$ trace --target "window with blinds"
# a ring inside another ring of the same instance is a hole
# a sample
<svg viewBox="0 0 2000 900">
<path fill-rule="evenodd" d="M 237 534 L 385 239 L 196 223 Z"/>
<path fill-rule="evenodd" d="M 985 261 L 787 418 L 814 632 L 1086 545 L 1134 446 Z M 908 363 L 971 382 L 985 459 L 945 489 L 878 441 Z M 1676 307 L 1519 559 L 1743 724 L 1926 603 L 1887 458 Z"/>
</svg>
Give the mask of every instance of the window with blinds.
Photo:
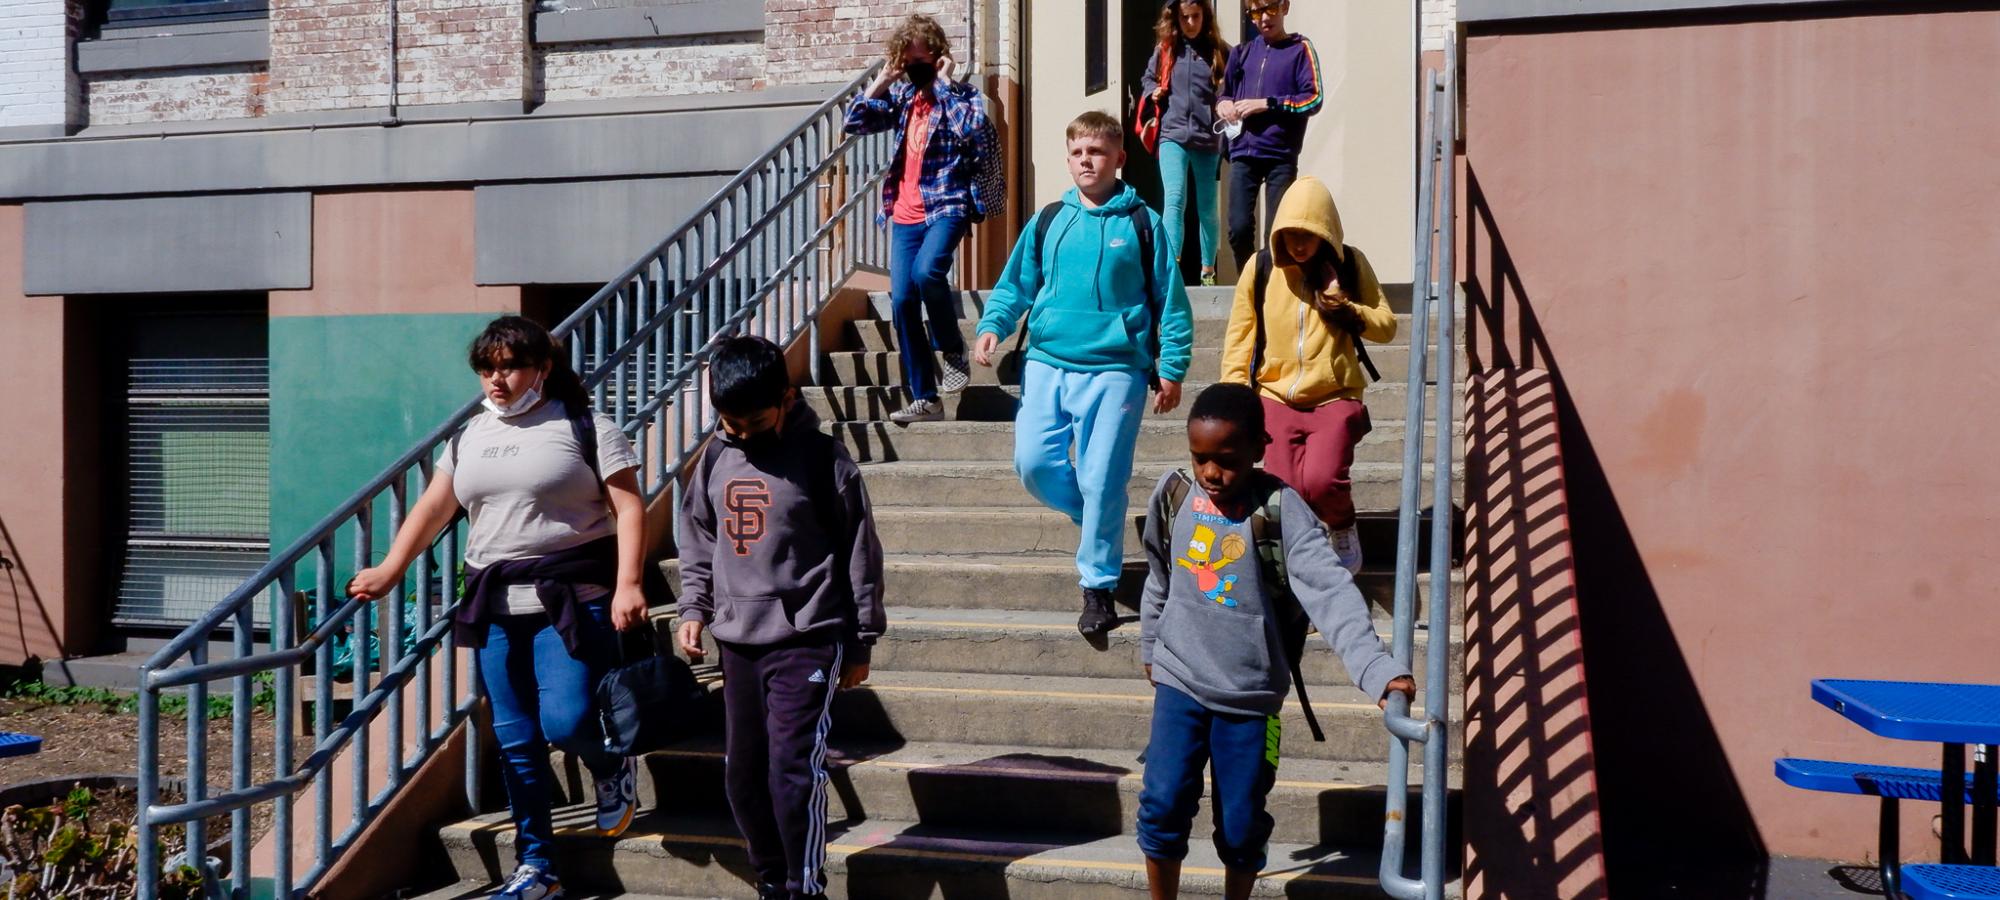
<svg viewBox="0 0 2000 900">
<path fill-rule="evenodd" d="M 123 423 L 126 499 L 124 563 L 118 587 L 115 620 L 121 624 L 173 625 L 190 623 L 265 564 L 269 549 L 269 368 L 266 356 L 193 357 L 149 354 L 141 346 L 126 361 Z"/>
</svg>

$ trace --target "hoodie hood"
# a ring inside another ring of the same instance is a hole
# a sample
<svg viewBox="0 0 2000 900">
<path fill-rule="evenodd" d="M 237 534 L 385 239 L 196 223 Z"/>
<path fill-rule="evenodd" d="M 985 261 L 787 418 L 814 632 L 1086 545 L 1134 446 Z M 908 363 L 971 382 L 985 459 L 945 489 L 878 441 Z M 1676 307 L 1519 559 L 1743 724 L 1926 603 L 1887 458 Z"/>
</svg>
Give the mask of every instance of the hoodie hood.
<svg viewBox="0 0 2000 900">
<path fill-rule="evenodd" d="M 1144 202 L 1133 187 L 1121 179 L 1117 183 L 1117 189 L 1112 198 L 1105 203 L 1095 208 L 1087 207 L 1084 203 L 1080 188 L 1072 187 L 1063 196 L 1062 201 L 1064 205 L 1086 215 L 1102 216 L 1115 215 L 1124 215 Z"/>
<path fill-rule="evenodd" d="M 1333 247 L 1336 257 L 1344 257 L 1344 234 L 1339 214 L 1331 193 L 1319 179 L 1310 175 L 1298 178 L 1285 194 L 1275 213 L 1271 244 L 1275 248 L 1279 243 L 1279 235 L 1288 230 L 1300 230 L 1312 234 Z"/>
</svg>

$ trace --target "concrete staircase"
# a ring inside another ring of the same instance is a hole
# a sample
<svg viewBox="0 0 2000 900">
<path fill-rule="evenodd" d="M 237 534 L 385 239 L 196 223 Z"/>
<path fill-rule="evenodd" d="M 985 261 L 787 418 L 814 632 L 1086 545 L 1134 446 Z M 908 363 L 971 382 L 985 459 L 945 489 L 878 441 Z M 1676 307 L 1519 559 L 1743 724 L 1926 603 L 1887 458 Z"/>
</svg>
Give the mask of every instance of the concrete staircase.
<svg viewBox="0 0 2000 900">
<path fill-rule="evenodd" d="M 1126 575 L 1118 594 L 1131 617 L 1098 649 L 1076 634 L 1075 526 L 1034 504 L 1012 474 L 1012 416 L 1017 403 L 1019 361 L 1011 353 L 993 370 L 975 369 L 974 387 L 948 401 L 949 421 L 897 428 L 884 420 L 906 401 L 895 361 L 886 296 L 876 296 L 875 317 L 854 323 L 845 349 L 824 360 L 824 384 L 805 389 L 805 398 L 862 463 L 887 555 L 890 628 L 875 652 L 871 682 L 835 701 L 829 895 L 850 900 L 1144 898 L 1143 864 L 1133 834 L 1152 694 L 1138 667 L 1136 599 L 1144 574 L 1136 539 L 1128 539 Z M 1387 738 L 1373 702 L 1355 692 L 1333 653 L 1313 642 L 1303 666 L 1328 740 L 1314 743 L 1294 700 L 1285 705 L 1284 760 L 1269 805 L 1277 823 L 1260 897 L 1376 897 Z M 626 896 L 751 897 L 751 879 L 723 797 L 720 735 L 649 756 L 640 788 L 641 816 L 621 840 L 565 836 L 563 872 L 572 889 Z M 1367 392 L 1375 428 L 1361 446 L 1353 478 L 1368 561 L 1361 581 L 1387 637 L 1409 348 L 1400 343 L 1372 351 L 1385 379 Z M 466 896 L 467 885 L 503 878 L 513 863 L 511 826 L 502 811 L 448 827 L 440 834 L 461 885 L 434 896 Z M 1185 464 L 1184 407 L 1145 422 L 1130 499 L 1136 517 L 1160 473 Z M 1197 320 L 1196 357 L 1186 399 L 1216 377 L 1230 294 L 1225 289 L 1191 289 Z M 1184 874 L 1185 897 L 1221 896 L 1222 869 L 1208 846 L 1204 811 Z M 1434 636 L 1418 631 L 1418 653 L 1434 640 L 1448 640 L 1453 659 L 1452 741 L 1458 745 L 1460 635 Z M 568 797 L 589 798 L 588 776 L 570 767 Z M 962 327 L 969 337 L 979 300 L 961 296 Z M 1463 581 L 1454 575 L 1449 595 L 1458 620 Z M 559 813 L 559 823 L 585 823 L 586 809 Z"/>
</svg>

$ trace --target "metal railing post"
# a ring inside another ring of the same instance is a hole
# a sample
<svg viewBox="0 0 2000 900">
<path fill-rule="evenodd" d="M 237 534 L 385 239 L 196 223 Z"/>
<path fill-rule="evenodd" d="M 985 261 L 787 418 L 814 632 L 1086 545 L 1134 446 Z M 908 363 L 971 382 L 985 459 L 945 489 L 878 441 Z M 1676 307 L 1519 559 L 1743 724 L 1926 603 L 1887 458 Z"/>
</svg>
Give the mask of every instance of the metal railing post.
<svg viewBox="0 0 2000 900">
<path fill-rule="evenodd" d="M 1442 92 L 1435 97 L 1443 104 L 1442 127 L 1436 138 L 1439 160 L 1437 311 L 1436 410 L 1429 600 L 1429 635 L 1424 710 L 1430 726 L 1424 756 L 1422 875 L 1427 900 L 1442 900 L 1444 887 L 1449 716 L 1449 678 L 1452 540 L 1454 520 L 1452 443 L 1454 418 L 1455 341 L 1455 127 L 1457 118 L 1455 56 L 1448 44 Z"/>
<path fill-rule="evenodd" d="M 155 823 L 152 811 L 158 800 L 158 759 L 159 739 L 158 716 L 158 691 L 151 686 L 150 677 L 152 669 L 150 664 L 141 667 L 138 674 L 140 687 L 138 702 L 139 745 L 137 755 L 137 794 L 139 841 L 136 869 L 140 897 L 144 900 L 156 900 L 162 873 L 160 827 Z"/>
</svg>

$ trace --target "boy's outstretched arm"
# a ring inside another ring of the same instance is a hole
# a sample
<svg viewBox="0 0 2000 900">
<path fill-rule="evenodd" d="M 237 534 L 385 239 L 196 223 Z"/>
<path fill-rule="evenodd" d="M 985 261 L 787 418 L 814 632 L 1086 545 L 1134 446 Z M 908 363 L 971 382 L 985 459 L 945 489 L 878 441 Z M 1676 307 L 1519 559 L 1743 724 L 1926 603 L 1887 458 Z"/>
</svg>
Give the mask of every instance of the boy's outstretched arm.
<svg viewBox="0 0 2000 900">
<path fill-rule="evenodd" d="M 1037 219 L 1032 216 L 1028 221 L 992 291 L 988 294 L 986 304 L 978 325 L 974 352 L 975 362 L 987 366 L 992 365 L 991 354 L 999 343 L 1012 335 L 1017 324 L 1032 305 L 1042 283 L 1040 260 L 1032 259 Z M 1052 232 L 1050 240 L 1056 239 Z"/>
<path fill-rule="evenodd" d="M 844 662 L 840 688 L 856 687 L 867 679 L 874 644 L 887 627 L 884 600 L 884 556 L 872 514 L 872 508 L 861 474 L 844 447 L 837 447 L 836 471 L 840 500 L 844 505 L 849 534 L 836 537 L 848 543 L 848 571 L 839 574 L 849 579 L 856 617 L 855 630 L 844 651 Z"/>
<path fill-rule="evenodd" d="M 1164 218 L 1153 216 L 1153 259 L 1149 263 L 1153 270 L 1153 283 L 1157 296 L 1152 298 L 1156 308 L 1161 311 L 1161 320 L 1156 326 L 1159 330 L 1160 357 L 1156 362 L 1159 374 L 1163 380 L 1179 384 L 1187 380 L 1191 363 L 1194 331 L 1191 304 L 1167 235 Z"/>
<path fill-rule="evenodd" d="M 708 467 L 698 462 L 685 492 L 681 512 L 681 533 L 677 550 L 681 568 L 681 592 L 677 605 L 680 623 L 677 629 L 677 642 L 690 659 L 699 660 L 705 655 L 701 643 L 702 632 L 713 617 L 712 568 L 716 523 L 707 483 Z M 720 440 L 720 436 L 712 436 L 709 440 Z"/>
<path fill-rule="evenodd" d="M 1411 671 L 1391 656 L 1378 636 L 1365 599 L 1348 570 L 1341 565 L 1323 525 L 1295 490 L 1283 490 L 1281 528 L 1284 538 L 1286 567 L 1292 592 L 1325 641 L 1339 655 L 1352 680 L 1370 699 L 1382 700 L 1394 681 L 1405 679 L 1397 688 L 1406 688 Z"/>
<path fill-rule="evenodd" d="M 1142 545 L 1147 561 L 1147 576 L 1140 601 L 1141 623 L 1140 653 L 1146 676 L 1152 681 L 1152 658 L 1157 639 L 1158 622 L 1166 604 L 1168 593 L 1168 580 L 1172 572 L 1170 544 L 1174 517 L 1178 511 L 1165 509 L 1169 480 L 1178 476 L 1170 473 L 1157 484 L 1150 500 L 1142 534 Z"/>
</svg>

